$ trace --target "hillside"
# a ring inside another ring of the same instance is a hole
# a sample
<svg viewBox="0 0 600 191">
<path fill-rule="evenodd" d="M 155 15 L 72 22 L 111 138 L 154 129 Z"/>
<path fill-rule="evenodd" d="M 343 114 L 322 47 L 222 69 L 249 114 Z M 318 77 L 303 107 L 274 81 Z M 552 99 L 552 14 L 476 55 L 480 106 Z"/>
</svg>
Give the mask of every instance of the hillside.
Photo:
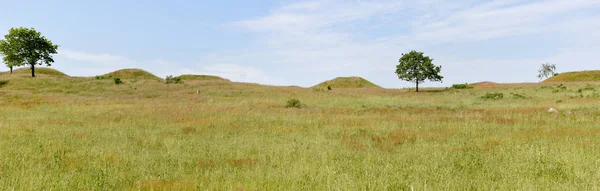
<svg viewBox="0 0 600 191">
<path fill-rule="evenodd" d="M 219 80 L 217 81 L 231 81 L 229 80 L 218 76 L 202 75 L 198 75 L 187 74 L 178 76 L 179 77 L 183 80 L 186 81 L 186 80 L 193 81 L 195 80 L 200 81 Z"/>
<path fill-rule="evenodd" d="M 545 80 L 542 82 L 577 82 L 596 81 L 600 81 L 600 70 L 593 70 L 589 71 L 583 71 L 571 72 L 561 73 Z"/>
<path fill-rule="evenodd" d="M 326 81 L 321 83 L 314 86 L 312 87 L 321 87 L 325 88 L 329 86 L 333 88 L 381 88 L 381 87 L 363 78 L 359 77 L 339 77 L 332 80 Z"/>
<path fill-rule="evenodd" d="M 102 75 L 105 76 L 109 76 L 118 77 L 122 79 L 127 79 L 146 80 L 160 80 L 162 79 L 154 75 L 153 74 L 141 69 L 122 69 Z"/>
<path fill-rule="evenodd" d="M 56 70 L 52 68 L 42 67 L 37 68 L 36 66 L 35 71 L 36 76 L 42 75 L 53 76 L 69 76 L 64 73 L 60 71 Z M 31 75 L 31 71 L 30 68 L 18 68 L 13 70 L 13 75 Z M 0 72 L 0 75 L 7 75 L 11 73 L 8 71 L 6 72 Z"/>
</svg>

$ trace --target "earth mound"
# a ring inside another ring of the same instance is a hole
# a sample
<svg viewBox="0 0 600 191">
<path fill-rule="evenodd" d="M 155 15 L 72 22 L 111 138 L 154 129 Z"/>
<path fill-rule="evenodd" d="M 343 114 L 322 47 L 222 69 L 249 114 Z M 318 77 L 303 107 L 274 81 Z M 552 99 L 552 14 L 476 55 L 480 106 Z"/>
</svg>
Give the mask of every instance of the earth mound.
<svg viewBox="0 0 600 191">
<path fill-rule="evenodd" d="M 332 88 L 381 88 L 381 87 L 363 78 L 359 77 L 339 77 L 337 78 L 323 82 L 312 87 L 328 88 L 326 87 L 330 86 Z"/>
<path fill-rule="evenodd" d="M 592 70 L 590 71 L 581 71 L 571 72 L 561 73 L 547 79 L 542 82 L 585 82 L 596 81 L 600 81 L 600 70 Z"/>
</svg>

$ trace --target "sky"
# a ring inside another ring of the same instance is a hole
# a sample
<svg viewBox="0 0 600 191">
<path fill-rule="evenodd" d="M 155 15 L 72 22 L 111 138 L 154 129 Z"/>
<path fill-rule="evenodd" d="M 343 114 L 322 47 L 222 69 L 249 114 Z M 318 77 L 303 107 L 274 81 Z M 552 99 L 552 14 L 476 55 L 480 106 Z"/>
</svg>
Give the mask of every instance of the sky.
<svg viewBox="0 0 600 191">
<path fill-rule="evenodd" d="M 290 0 L 270 1 L 222 0 L 218 1 L 198 0 L 145 1 L 117 0 L 90 1 L 66 0 L 43 1 L 39 0 L 0 0 L 0 34 L 6 34 L 11 27 L 33 27 L 54 43 L 60 45 L 52 67 L 73 76 L 94 76 L 125 68 L 141 68 L 161 77 L 169 75 L 192 74 L 216 75 L 240 82 L 249 82 L 270 85 L 293 85 L 308 87 L 341 76 L 359 76 L 387 88 L 412 87 L 412 83 L 399 80 L 394 71 L 401 55 L 414 49 L 431 57 L 434 64 L 442 66 L 443 82 L 429 82 L 422 85 L 432 87 L 449 86 L 453 84 L 489 81 L 508 83 L 517 82 L 537 82 L 537 69 L 545 62 L 556 64 L 558 72 L 586 70 L 600 70 L 600 0 L 371 0 L 316 0 L 302 1 Z"/>
</svg>

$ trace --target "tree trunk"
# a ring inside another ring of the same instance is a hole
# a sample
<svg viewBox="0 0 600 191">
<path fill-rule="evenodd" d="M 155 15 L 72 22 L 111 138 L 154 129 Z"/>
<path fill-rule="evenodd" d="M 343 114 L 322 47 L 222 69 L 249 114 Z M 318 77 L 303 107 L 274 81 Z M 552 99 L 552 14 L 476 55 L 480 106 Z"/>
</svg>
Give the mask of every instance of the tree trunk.
<svg viewBox="0 0 600 191">
<path fill-rule="evenodd" d="M 13 66 L 8 67 L 10 68 L 10 74 L 14 73 L 13 72 Z"/>
<path fill-rule="evenodd" d="M 416 92 L 419 92 L 419 83 L 417 80 L 416 85 Z"/>
<path fill-rule="evenodd" d="M 35 64 L 32 64 L 31 67 L 32 77 L 35 77 Z"/>
</svg>

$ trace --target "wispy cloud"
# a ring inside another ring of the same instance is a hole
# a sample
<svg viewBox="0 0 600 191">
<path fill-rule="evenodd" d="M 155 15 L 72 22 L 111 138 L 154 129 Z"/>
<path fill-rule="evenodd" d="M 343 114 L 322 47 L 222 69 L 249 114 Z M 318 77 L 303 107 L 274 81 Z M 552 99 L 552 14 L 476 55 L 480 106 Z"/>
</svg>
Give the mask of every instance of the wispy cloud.
<svg viewBox="0 0 600 191">
<path fill-rule="evenodd" d="M 534 57 L 516 60 L 508 54 L 503 58 L 478 59 L 464 58 L 456 58 L 454 50 L 439 50 L 438 45 L 450 43 L 457 44 L 469 42 L 471 47 L 463 47 L 466 51 L 478 49 L 477 45 L 486 43 L 493 39 L 544 35 L 550 37 L 549 41 L 562 46 L 552 47 L 553 51 L 575 51 L 581 48 L 581 44 L 575 44 L 576 39 L 597 37 L 600 20 L 600 15 L 597 11 L 600 6 L 600 1 L 590 0 L 547 0 L 541 1 L 509 0 L 477 1 L 461 0 L 449 2 L 440 0 L 408 1 L 350 1 L 317 0 L 286 5 L 275 9 L 262 17 L 235 22 L 234 24 L 255 32 L 264 43 L 256 46 L 264 48 L 255 52 L 268 52 L 267 56 L 274 60 L 311 76 L 321 76 L 320 80 L 338 75 L 361 75 L 389 87 L 407 86 L 407 83 L 398 83 L 393 71 L 400 53 L 415 49 L 425 51 L 436 59 L 437 63 L 443 65 L 447 83 L 470 81 L 492 76 L 498 81 L 523 81 L 534 80 L 525 69 L 531 69 L 531 73 L 535 73 L 535 68 L 544 61 L 564 61 L 557 56 Z M 510 73 L 510 70 L 521 70 L 513 76 L 502 76 L 497 73 Z M 588 59 L 597 58 L 595 53 L 581 55 Z M 306 80 L 303 85 L 309 85 L 315 81 Z M 584 29 L 589 32 L 574 31 L 570 29 Z M 561 56 L 574 53 L 562 52 Z M 514 42 L 518 45 L 519 41 L 515 38 Z M 569 65 L 568 60 L 562 65 Z M 463 67 L 470 67 L 466 71 Z"/>
</svg>

